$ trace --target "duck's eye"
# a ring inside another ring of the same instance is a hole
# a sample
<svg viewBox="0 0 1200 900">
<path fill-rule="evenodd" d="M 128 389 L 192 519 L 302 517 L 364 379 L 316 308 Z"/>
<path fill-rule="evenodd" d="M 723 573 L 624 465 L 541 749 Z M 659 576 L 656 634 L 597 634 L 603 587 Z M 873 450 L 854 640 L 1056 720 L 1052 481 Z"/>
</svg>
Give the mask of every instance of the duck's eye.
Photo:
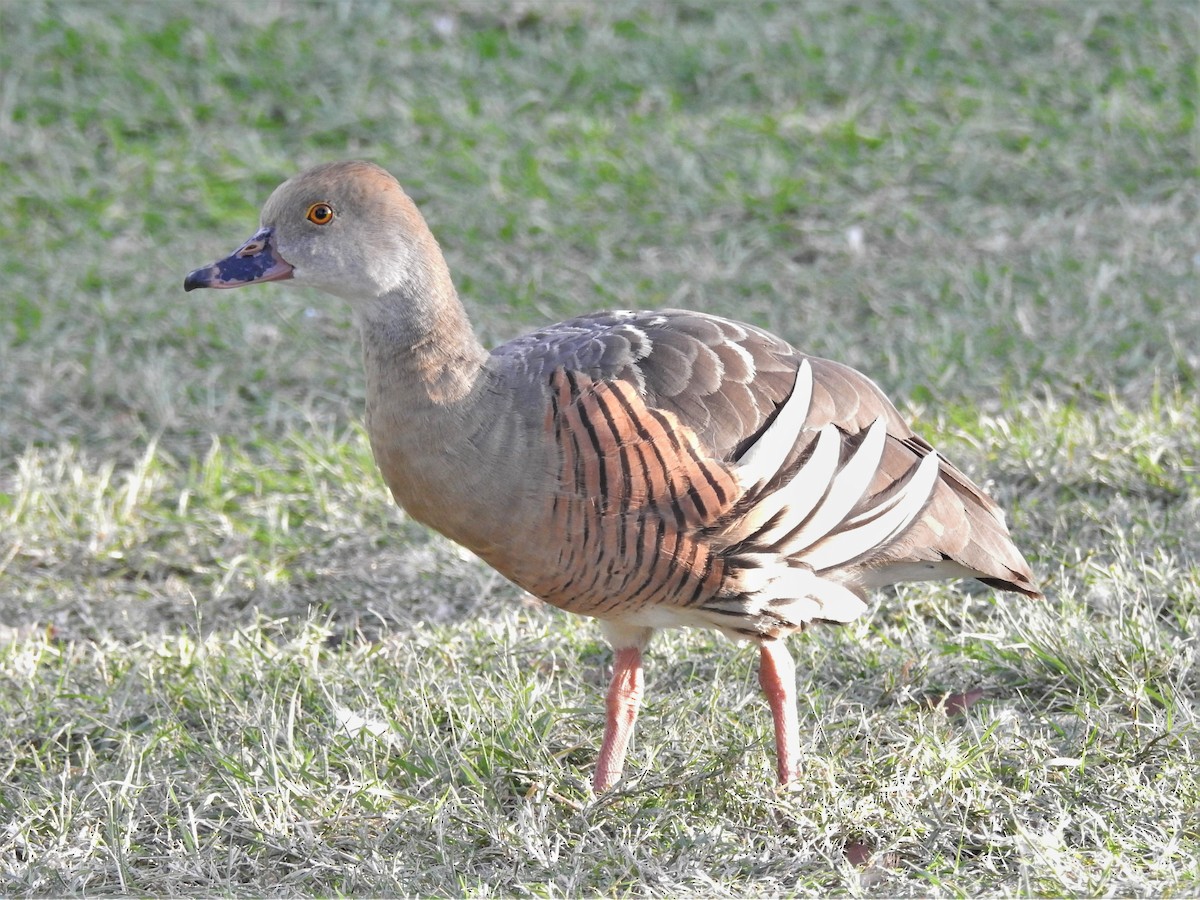
<svg viewBox="0 0 1200 900">
<path fill-rule="evenodd" d="M 311 205 L 308 209 L 306 215 L 307 220 L 318 225 L 327 225 L 334 217 L 334 213 L 332 207 L 328 204 L 323 202 L 319 202 Z"/>
</svg>

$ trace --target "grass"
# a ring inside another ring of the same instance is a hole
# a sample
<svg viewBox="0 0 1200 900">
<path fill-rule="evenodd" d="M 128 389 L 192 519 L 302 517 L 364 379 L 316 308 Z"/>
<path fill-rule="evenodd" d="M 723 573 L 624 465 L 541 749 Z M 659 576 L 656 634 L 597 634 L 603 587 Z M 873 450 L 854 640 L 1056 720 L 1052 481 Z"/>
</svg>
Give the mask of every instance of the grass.
<svg viewBox="0 0 1200 900">
<path fill-rule="evenodd" d="M 1200 890 L 1200 462 L 1196 11 L 1179 3 L 596 4 L 0 4 L 0 171 L 8 213 L 0 224 L 0 674 L 0 890 L 4 894 L 762 895 L 1193 894 Z M 770 727 L 749 651 L 702 632 L 662 634 L 650 650 L 647 702 L 624 785 L 596 801 L 584 789 L 599 741 L 607 650 L 593 625 L 542 607 L 391 506 L 358 423 L 363 390 L 350 311 L 320 295 L 271 287 L 203 297 L 181 293 L 182 275 L 247 238 L 266 193 L 301 166 L 355 155 L 394 170 L 427 213 L 484 339 L 497 342 L 551 319 L 605 306 L 688 306 L 749 320 L 872 374 L 932 441 L 1000 498 L 1049 595 L 1044 605 L 950 585 L 908 586 L 883 596 L 868 620 L 792 640 L 803 702 L 805 780 L 794 794 L 773 790 Z"/>
</svg>

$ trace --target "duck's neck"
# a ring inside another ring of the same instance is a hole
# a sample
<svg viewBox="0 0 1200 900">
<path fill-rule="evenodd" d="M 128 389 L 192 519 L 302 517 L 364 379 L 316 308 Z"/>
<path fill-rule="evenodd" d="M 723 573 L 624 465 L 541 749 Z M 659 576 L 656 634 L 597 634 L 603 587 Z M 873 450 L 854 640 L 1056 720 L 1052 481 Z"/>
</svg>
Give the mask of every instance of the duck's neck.
<svg viewBox="0 0 1200 900">
<path fill-rule="evenodd" d="M 468 398 L 476 387 L 488 355 L 475 336 L 466 313 L 448 275 L 421 283 L 400 285 L 384 296 L 358 305 L 357 314 L 362 341 L 367 380 L 368 401 L 404 404 L 417 414 L 424 407 L 443 407 L 448 412 Z"/>
<path fill-rule="evenodd" d="M 377 302 L 357 304 L 366 372 L 367 400 L 366 419 L 373 452 L 386 482 L 396 499 L 412 517 L 483 553 L 487 550 L 474 530 L 487 511 L 490 494 L 487 467 L 480 463 L 480 436 L 493 432 L 492 423 L 504 414 L 486 399 L 496 396 L 486 364 L 489 355 L 475 337 L 466 314 L 447 276 L 417 292 L 393 293 Z M 451 511 L 479 507 L 478 515 L 452 518 Z"/>
</svg>

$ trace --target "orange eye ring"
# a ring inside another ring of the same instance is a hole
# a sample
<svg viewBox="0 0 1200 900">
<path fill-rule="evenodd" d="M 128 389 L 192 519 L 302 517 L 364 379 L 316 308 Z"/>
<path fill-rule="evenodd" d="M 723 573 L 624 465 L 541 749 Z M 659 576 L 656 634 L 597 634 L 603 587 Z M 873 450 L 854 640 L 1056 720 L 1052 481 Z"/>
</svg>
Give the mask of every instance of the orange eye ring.
<svg viewBox="0 0 1200 900">
<path fill-rule="evenodd" d="M 318 202 L 311 205 L 308 209 L 306 215 L 306 219 L 316 225 L 326 225 L 330 223 L 334 217 L 334 212 L 331 206 L 325 202 Z"/>
</svg>

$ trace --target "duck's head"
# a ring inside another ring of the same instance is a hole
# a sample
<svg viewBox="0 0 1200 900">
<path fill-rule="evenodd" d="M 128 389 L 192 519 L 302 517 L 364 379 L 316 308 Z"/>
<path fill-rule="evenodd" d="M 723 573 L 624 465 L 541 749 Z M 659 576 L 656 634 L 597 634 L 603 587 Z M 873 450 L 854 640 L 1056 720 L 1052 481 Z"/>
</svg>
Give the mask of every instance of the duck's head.
<svg viewBox="0 0 1200 900">
<path fill-rule="evenodd" d="M 392 175 L 370 162 L 350 161 L 319 165 L 287 180 L 272 193 L 262 210 L 259 230 L 228 257 L 188 274 L 183 288 L 231 288 L 258 282 L 294 280 L 349 299 L 368 300 L 429 279 L 430 267 L 440 265 L 441 255 L 419 212 Z"/>
</svg>

